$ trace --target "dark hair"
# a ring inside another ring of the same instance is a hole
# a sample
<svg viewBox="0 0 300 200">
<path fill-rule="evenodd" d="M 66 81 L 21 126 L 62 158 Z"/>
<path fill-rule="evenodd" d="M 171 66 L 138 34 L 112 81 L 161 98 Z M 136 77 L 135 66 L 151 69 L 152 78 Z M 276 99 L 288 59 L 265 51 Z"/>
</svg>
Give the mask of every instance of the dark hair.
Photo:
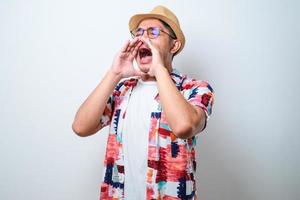
<svg viewBox="0 0 300 200">
<path fill-rule="evenodd" d="M 172 34 L 172 37 L 174 37 L 176 40 L 177 38 L 177 37 L 175 33 L 171 27 L 168 25 L 170 24 L 168 24 L 164 21 L 160 19 L 158 19 L 169 32 L 171 36 Z M 173 59 L 177 52 L 172 55 L 172 61 Z M 170 38 L 172 39 L 174 39 L 172 38 Z"/>
<path fill-rule="evenodd" d="M 177 38 L 175 32 L 173 30 L 169 25 L 170 24 L 168 24 L 164 21 L 160 19 L 158 20 L 163 24 L 166 29 L 168 29 L 169 32 L 171 36 L 175 38 L 176 40 Z"/>
</svg>

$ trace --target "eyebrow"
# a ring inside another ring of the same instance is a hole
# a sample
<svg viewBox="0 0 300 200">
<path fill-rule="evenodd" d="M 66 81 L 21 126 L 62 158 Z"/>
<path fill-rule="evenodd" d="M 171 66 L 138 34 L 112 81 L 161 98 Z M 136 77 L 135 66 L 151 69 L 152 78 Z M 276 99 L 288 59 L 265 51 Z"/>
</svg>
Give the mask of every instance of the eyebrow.
<svg viewBox="0 0 300 200">
<path fill-rule="evenodd" d="M 166 30 L 164 30 L 164 28 L 160 26 L 149 26 L 145 28 L 140 26 L 139 26 L 135 29 L 143 28 L 141 29 L 147 30 L 149 28 L 158 28 L 164 31 L 168 31 Z"/>
</svg>

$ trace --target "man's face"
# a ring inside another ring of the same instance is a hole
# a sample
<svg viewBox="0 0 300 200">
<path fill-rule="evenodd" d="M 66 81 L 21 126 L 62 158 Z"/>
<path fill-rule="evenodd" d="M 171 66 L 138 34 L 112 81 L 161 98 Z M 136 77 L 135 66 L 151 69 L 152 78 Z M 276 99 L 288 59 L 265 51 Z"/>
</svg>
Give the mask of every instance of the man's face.
<svg viewBox="0 0 300 200">
<path fill-rule="evenodd" d="M 169 35 L 165 33 L 164 32 L 169 33 L 169 32 L 159 20 L 155 19 L 146 19 L 142 21 L 141 22 L 137 28 L 142 28 L 142 29 L 146 30 L 150 27 L 156 27 L 164 31 L 159 33 L 161 34 L 156 38 L 150 39 L 153 46 L 159 51 L 161 55 L 165 65 L 169 65 L 171 64 L 172 56 L 172 52 L 171 54 L 170 50 L 172 47 L 171 39 Z M 138 53 L 136 57 L 136 60 L 141 71 L 147 73 L 149 70 L 151 66 L 152 62 L 152 54 L 150 48 L 146 45 L 148 44 L 142 44 L 142 45 L 139 49 Z M 146 31 L 144 31 L 144 34 L 139 37 L 143 37 L 144 39 L 148 38 L 148 35 Z"/>
</svg>

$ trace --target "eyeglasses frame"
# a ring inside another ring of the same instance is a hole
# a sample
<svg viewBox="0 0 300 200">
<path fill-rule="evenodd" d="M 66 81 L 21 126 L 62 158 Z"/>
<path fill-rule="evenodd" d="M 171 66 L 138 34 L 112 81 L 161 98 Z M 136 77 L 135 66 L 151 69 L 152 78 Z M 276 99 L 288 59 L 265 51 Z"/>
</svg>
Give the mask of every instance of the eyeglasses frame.
<svg viewBox="0 0 300 200">
<path fill-rule="evenodd" d="M 137 37 L 141 37 L 139 36 L 135 36 L 135 34 L 133 32 L 139 29 L 141 29 L 143 31 L 141 36 L 143 36 L 145 31 L 147 32 L 147 35 L 150 39 L 156 39 L 159 35 L 160 37 L 160 32 L 162 32 L 166 34 L 173 39 L 177 39 L 176 36 L 173 36 L 169 33 L 165 31 L 158 27 L 149 27 L 146 29 L 140 27 L 134 30 L 131 30 L 130 32 L 133 38 Z M 151 38 L 149 35 L 149 32 L 148 31 L 151 29 L 157 29 L 159 30 L 159 34 L 155 37 Z"/>
</svg>

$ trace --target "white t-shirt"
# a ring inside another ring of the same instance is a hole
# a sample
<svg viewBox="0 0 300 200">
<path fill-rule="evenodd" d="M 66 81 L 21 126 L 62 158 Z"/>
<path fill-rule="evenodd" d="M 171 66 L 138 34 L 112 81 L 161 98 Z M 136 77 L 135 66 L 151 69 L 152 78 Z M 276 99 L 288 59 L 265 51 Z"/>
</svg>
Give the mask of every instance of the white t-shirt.
<svg viewBox="0 0 300 200">
<path fill-rule="evenodd" d="M 150 124 L 150 120 L 151 112 L 155 107 L 156 103 L 154 99 L 158 91 L 157 88 L 157 83 L 154 81 L 149 81 L 145 82 L 139 79 L 131 94 L 124 121 L 122 138 L 124 154 L 124 164 L 125 176 L 124 195 L 126 200 L 142 199 L 146 199 L 146 175 L 148 155 L 148 141 Z"/>
</svg>

